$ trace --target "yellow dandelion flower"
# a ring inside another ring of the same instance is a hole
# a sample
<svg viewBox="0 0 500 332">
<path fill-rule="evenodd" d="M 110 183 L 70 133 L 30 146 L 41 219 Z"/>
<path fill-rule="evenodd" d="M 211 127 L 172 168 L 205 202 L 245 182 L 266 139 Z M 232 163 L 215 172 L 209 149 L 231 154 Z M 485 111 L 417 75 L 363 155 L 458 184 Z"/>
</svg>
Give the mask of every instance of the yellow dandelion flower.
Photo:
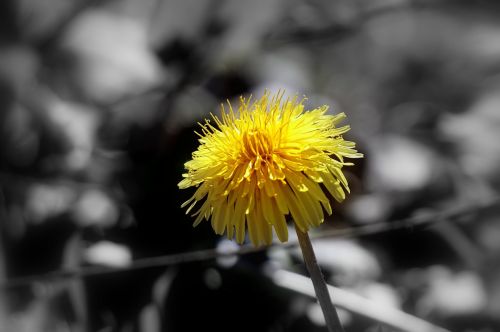
<svg viewBox="0 0 500 332">
<path fill-rule="evenodd" d="M 271 97 L 267 91 L 259 100 L 251 103 L 251 99 L 240 98 L 240 105 L 236 113 L 230 105 L 227 113 L 222 105 L 221 118 L 212 115 L 213 122 L 207 120 L 202 124 L 198 148 L 192 155 L 192 160 L 186 162 L 184 178 L 177 186 L 182 189 L 194 186 L 198 188 L 191 198 L 182 205 L 189 213 L 199 201 L 202 205 L 194 214 L 196 227 L 203 219 L 210 220 L 215 233 L 222 235 L 225 231 L 229 239 L 236 237 L 237 243 L 243 243 L 247 228 L 251 242 L 255 245 L 272 243 L 272 228 L 281 242 L 286 242 L 288 238 L 286 216 L 290 214 L 297 228 L 304 232 L 324 222 L 324 211 L 331 216 L 332 210 L 326 191 L 339 202 L 345 199 L 345 191 L 349 192 L 348 183 L 342 171 L 342 166 L 353 165 L 343 159 L 363 157 L 355 149 L 355 143 L 343 139 L 342 135 L 351 128 L 347 125 L 337 127 L 338 123 L 347 116 L 343 113 L 332 115 L 326 114 L 328 105 L 304 112 L 304 101 L 297 98 L 283 100 L 283 91 Z"/>
</svg>

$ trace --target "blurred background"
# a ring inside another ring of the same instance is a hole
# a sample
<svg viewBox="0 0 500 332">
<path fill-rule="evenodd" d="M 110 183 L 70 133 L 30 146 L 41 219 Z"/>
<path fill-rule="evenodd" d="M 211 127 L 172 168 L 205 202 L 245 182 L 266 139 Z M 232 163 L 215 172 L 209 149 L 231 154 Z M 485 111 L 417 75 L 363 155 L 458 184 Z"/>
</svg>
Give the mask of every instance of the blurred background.
<svg viewBox="0 0 500 332">
<path fill-rule="evenodd" d="M 213 258 L 239 246 L 214 234 L 208 221 L 193 230 L 191 218 L 179 207 L 193 192 L 176 188 L 186 162 L 197 145 L 196 124 L 227 99 L 236 103 L 238 95 L 261 95 L 265 89 L 307 96 L 310 109 L 327 103 L 333 112 L 346 112 L 352 129 L 345 138 L 356 141 L 365 158 L 346 170 L 353 191 L 344 204 L 335 206 L 334 215 L 312 234 L 378 225 L 406 224 L 398 229 L 347 237 L 330 236 L 313 242 L 328 282 L 372 301 L 381 308 L 396 308 L 453 331 L 500 331 L 500 209 L 498 198 L 500 169 L 500 5 L 497 1 L 357 0 L 206 0 L 3 0 L 0 4 L 0 331 L 7 331 L 261 331 L 326 331 L 320 311 L 314 300 L 291 287 L 280 286 L 272 276 L 277 270 L 306 275 L 298 248 L 278 245 L 249 254 Z M 381 322 L 366 318 L 362 312 L 340 310 L 346 331 L 395 331 Z M 139 265 L 133 261 L 173 254 L 155 264 Z M 187 253 L 207 249 L 194 261 L 181 264 Z"/>
</svg>

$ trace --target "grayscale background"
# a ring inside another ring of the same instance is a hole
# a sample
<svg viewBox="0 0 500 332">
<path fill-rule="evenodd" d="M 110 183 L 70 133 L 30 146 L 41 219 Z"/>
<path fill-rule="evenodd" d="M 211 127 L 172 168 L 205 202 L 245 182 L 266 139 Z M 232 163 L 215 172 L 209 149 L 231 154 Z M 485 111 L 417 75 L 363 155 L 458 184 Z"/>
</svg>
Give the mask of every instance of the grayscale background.
<svg viewBox="0 0 500 332">
<path fill-rule="evenodd" d="M 120 0 L 1 0 L 0 5 L 0 332 L 170 331 L 326 331 L 318 305 L 292 287 L 281 287 L 272 276 L 278 270 L 307 275 L 297 248 L 278 245 L 249 254 L 214 259 L 218 254 L 237 249 L 235 244 L 214 234 L 208 221 L 195 228 L 180 206 L 194 191 L 177 189 L 184 165 L 197 145 L 196 124 L 227 100 L 237 103 L 239 96 L 286 89 L 288 95 L 308 96 L 307 108 L 330 104 L 332 113 L 345 112 L 352 129 L 345 138 L 356 141 L 365 158 L 345 170 L 352 192 L 344 204 L 334 204 L 334 215 L 310 235 L 333 234 L 313 243 L 328 282 L 376 303 L 379 308 L 395 308 L 454 332 L 500 332 L 500 57 L 500 5 L 497 1 L 407 0 Z M 351 310 L 339 311 L 346 332 L 396 331 L 390 327 Z M 335 236 L 335 230 L 344 230 L 350 237 Z"/>
</svg>

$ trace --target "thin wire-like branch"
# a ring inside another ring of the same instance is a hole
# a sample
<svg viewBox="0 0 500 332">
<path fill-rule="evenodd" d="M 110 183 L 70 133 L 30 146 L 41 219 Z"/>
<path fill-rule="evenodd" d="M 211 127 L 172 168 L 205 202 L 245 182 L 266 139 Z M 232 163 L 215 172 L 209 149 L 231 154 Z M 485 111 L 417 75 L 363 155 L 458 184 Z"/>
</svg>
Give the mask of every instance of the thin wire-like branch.
<svg viewBox="0 0 500 332">
<path fill-rule="evenodd" d="M 348 291 L 328 285 L 329 292 L 332 293 L 333 304 L 338 307 L 374 320 L 403 332 L 449 332 L 448 330 L 434 325 L 424 320 L 391 307 L 385 305 L 381 305 L 370 300 Z M 277 270 L 272 273 L 272 277 L 276 284 L 282 287 L 311 297 L 315 296 L 314 288 L 309 278 L 296 273 L 283 270 Z"/>
<path fill-rule="evenodd" d="M 370 9 L 360 10 L 357 15 L 353 15 L 352 19 L 346 22 L 335 22 L 327 26 L 321 28 L 301 27 L 288 29 L 284 32 L 273 33 L 267 36 L 264 40 L 264 47 L 277 47 L 289 44 L 308 43 L 306 44 L 317 43 L 334 43 L 353 36 L 364 28 L 366 23 L 375 18 L 378 17 L 400 11 L 417 10 L 415 9 L 430 7 L 430 4 L 422 4 L 415 1 L 406 1 L 393 4 L 377 5 Z"/>
<path fill-rule="evenodd" d="M 81 278 L 124 271 L 138 270 L 147 268 L 172 266 L 181 264 L 211 260 L 222 257 L 232 257 L 236 255 L 243 255 L 267 250 L 269 247 L 256 247 L 245 245 L 234 251 L 222 252 L 216 249 L 210 249 L 139 259 L 124 267 L 112 267 L 94 266 L 86 267 L 76 270 L 59 270 L 48 273 L 9 279 L 0 284 L 0 288 L 12 288 L 24 286 L 39 282 L 72 278 Z M 324 238 L 346 238 L 359 237 L 397 230 L 409 230 L 413 231 L 421 227 L 430 226 L 442 221 L 454 219 L 479 212 L 500 205 L 500 197 L 494 197 L 489 200 L 480 204 L 465 206 L 434 213 L 422 214 L 412 217 L 390 222 L 382 222 L 349 228 L 325 230 L 320 233 L 311 234 L 312 241 Z M 298 240 L 291 240 L 284 244 L 274 244 L 270 247 L 291 248 L 298 247 Z"/>
<path fill-rule="evenodd" d="M 94 182 L 81 180 L 77 180 L 63 176 L 52 176 L 48 177 L 40 176 L 4 171 L 0 171 L 0 184 L 8 188 L 15 188 L 19 186 L 36 184 L 60 186 L 81 190 L 96 189 L 104 192 L 111 197 L 119 200 L 121 197 L 116 194 L 110 187 L 98 182 Z"/>
</svg>

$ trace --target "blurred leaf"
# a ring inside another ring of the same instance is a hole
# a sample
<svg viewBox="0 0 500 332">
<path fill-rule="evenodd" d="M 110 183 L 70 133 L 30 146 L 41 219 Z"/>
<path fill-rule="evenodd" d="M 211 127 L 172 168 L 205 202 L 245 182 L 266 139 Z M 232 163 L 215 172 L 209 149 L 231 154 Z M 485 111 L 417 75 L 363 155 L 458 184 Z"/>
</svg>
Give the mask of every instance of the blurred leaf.
<svg viewBox="0 0 500 332">
<path fill-rule="evenodd" d="M 87 11 L 75 20 L 65 36 L 62 47 L 70 52 L 75 58 L 78 64 L 75 68 L 74 78 L 77 82 L 84 95 L 93 100 L 103 103 L 110 103 L 129 94 L 133 94 L 159 84 L 162 78 L 161 69 L 148 44 L 147 30 L 145 24 L 137 19 L 108 11 L 95 9 Z"/>
<path fill-rule="evenodd" d="M 446 267 L 440 266 L 435 266 L 427 270 L 428 276 L 429 288 L 417 304 L 419 313 L 424 316 L 432 313 L 446 316 L 455 315 L 461 315 L 481 312 L 485 308 L 487 300 L 487 295 L 482 282 L 477 273 L 469 271 L 465 271 L 454 273 Z"/>
<path fill-rule="evenodd" d="M 118 210 L 115 204 L 107 194 L 100 190 L 96 189 L 90 189 L 84 191 L 72 207 L 72 213 L 75 220 L 80 226 L 97 226 L 103 228 L 108 228 L 114 225 L 118 219 Z"/>
<path fill-rule="evenodd" d="M 450 116 L 446 118 L 442 121 L 441 126 L 443 133 L 456 144 L 459 151 L 459 160 L 462 167 L 468 174 L 481 177 L 487 180 L 493 180 L 497 179 L 499 174 L 500 154 L 500 145 L 496 143 L 500 140 L 500 98 L 498 94 L 498 86 L 494 85 L 492 89 L 480 95 L 468 111 L 460 115 Z"/>
<path fill-rule="evenodd" d="M 6 118 L 4 119 L 3 128 L 0 129 L 3 137 L 2 142 L 3 146 L 2 153 L 7 162 L 16 167 L 28 167 L 33 164 L 38 154 L 40 145 L 40 136 L 39 127 L 33 118 L 31 113 L 20 105 L 15 104 L 10 110 L 6 110 Z"/>
<path fill-rule="evenodd" d="M 127 246 L 118 244 L 108 241 L 101 241 L 92 245 L 84 251 L 84 255 L 85 259 L 88 263 L 113 267 L 124 267 L 129 266 L 132 260 L 132 256 L 130 250 Z"/>
<path fill-rule="evenodd" d="M 55 96 L 48 95 L 46 99 L 47 116 L 48 124 L 52 126 L 52 130 L 60 134 L 68 146 L 68 150 L 63 159 L 64 162 L 63 167 L 73 171 L 83 169 L 89 165 L 96 140 L 96 133 L 100 118 L 98 113 L 92 108 L 87 105 L 66 101 Z M 59 168 L 62 166 L 53 164 L 49 166 Z"/>
<path fill-rule="evenodd" d="M 140 332 L 158 332 L 162 331 L 161 324 L 160 314 L 157 307 L 153 304 L 150 304 L 142 309 L 139 320 L 140 322 Z"/>
<path fill-rule="evenodd" d="M 360 244 L 354 241 L 348 240 L 319 240 L 314 242 L 314 248 L 318 262 L 324 268 L 332 273 L 332 277 L 340 284 L 346 286 L 355 285 L 360 282 L 366 280 L 372 280 L 377 278 L 382 274 L 382 269 L 376 256 L 370 252 Z"/>
<path fill-rule="evenodd" d="M 74 201 L 76 197 L 75 191 L 70 187 L 62 185 L 34 184 L 28 188 L 25 209 L 30 221 L 34 223 L 39 223 L 66 212 Z"/>
<path fill-rule="evenodd" d="M 372 146 L 371 157 L 369 161 L 371 170 L 368 180 L 372 189 L 382 188 L 401 192 L 421 189 L 431 181 L 435 166 L 433 155 L 428 148 L 414 141 L 402 136 L 385 136 L 376 142 L 372 142 Z"/>
</svg>

